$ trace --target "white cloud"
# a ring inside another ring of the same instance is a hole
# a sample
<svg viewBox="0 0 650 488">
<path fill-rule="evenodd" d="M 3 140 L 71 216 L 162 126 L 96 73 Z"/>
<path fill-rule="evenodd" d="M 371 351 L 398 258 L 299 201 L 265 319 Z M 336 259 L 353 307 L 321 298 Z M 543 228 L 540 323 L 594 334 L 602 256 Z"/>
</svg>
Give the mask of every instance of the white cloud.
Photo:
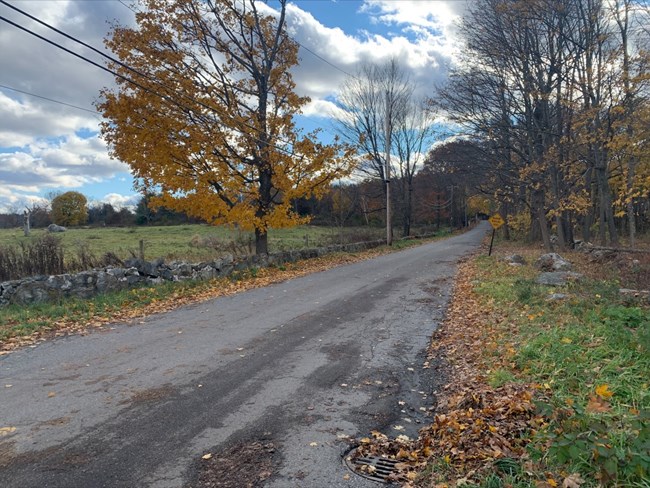
<svg viewBox="0 0 650 488">
<path fill-rule="evenodd" d="M 367 0 L 360 10 L 371 16 L 378 22 L 399 26 L 404 33 L 385 35 L 366 32 L 359 36 L 351 35 L 338 28 L 330 28 L 323 25 L 309 13 L 292 4 L 287 7 L 287 20 L 291 35 L 305 48 L 300 50 L 301 62 L 294 70 L 294 77 L 299 91 L 315 100 L 321 100 L 334 96 L 349 73 L 354 75 L 362 64 L 382 64 L 394 58 L 407 70 L 420 95 L 431 94 L 435 86 L 446 80 L 447 68 L 453 61 L 456 50 L 455 38 L 452 34 L 455 28 L 454 23 L 458 16 L 458 2 L 432 2 Z M 409 38 L 408 33 L 415 33 L 415 39 Z M 448 5 L 456 5 L 456 11 Z M 306 113 L 314 108 L 309 107 Z"/>
<path fill-rule="evenodd" d="M 107 203 L 111 204 L 114 208 L 118 210 L 124 208 L 126 208 L 133 211 L 143 196 L 139 194 L 124 195 L 116 193 L 109 193 L 103 197 L 100 201 L 100 203 Z"/>
<path fill-rule="evenodd" d="M 75 134 L 98 131 L 99 118 L 89 113 L 0 88 L 0 207 L 33 198 L 47 190 L 80 189 L 82 185 L 112 178 L 116 173 L 129 171 L 126 166 L 108 158 L 105 145 L 98 137 L 83 138 Z M 463 2 L 437 2 L 365 0 L 359 14 L 371 16 L 378 23 L 400 31 L 396 34 L 376 33 L 348 33 L 341 29 L 326 27 L 309 13 L 292 4 L 287 8 L 287 18 L 292 36 L 304 46 L 344 71 L 354 74 L 362 63 L 382 63 L 396 57 L 410 71 L 411 79 L 428 95 L 435 84 L 445 79 L 447 66 L 453 58 L 453 19 L 462 9 Z M 111 75 L 5 23 L 0 23 L 0 48 L 1 84 L 92 110 L 101 88 L 114 84 Z M 85 2 L 66 0 L 36 1 L 12 1 L 16 6 L 99 49 L 103 49 L 102 40 L 109 30 L 109 23 L 115 18 L 124 24 L 133 24 L 133 13 L 117 1 Z M 304 108 L 304 116 L 332 117 L 338 110 L 333 101 L 346 74 L 301 48 L 301 63 L 293 70 L 298 92 L 311 97 L 313 101 Z M 103 65 L 102 57 L 4 7 L 3 15 Z M 121 198 L 111 196 L 117 205 Z M 259 8 L 271 8 L 263 4 Z"/>
<path fill-rule="evenodd" d="M 112 177 L 117 173 L 129 170 L 124 164 L 109 158 L 105 144 L 97 136 L 84 139 L 72 134 L 54 142 L 42 140 L 29 144 L 24 150 L 4 153 L 0 153 L 0 186 L 24 192 L 36 192 L 44 188 L 58 189 L 75 188 L 87 183 L 100 181 Z"/>
</svg>

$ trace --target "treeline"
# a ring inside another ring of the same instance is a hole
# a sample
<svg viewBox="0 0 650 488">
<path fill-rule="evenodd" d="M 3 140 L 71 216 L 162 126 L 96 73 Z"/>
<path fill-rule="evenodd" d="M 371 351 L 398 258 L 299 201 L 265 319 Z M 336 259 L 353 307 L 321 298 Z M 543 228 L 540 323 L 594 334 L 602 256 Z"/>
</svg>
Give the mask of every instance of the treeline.
<svg viewBox="0 0 650 488">
<path fill-rule="evenodd" d="M 638 229 L 647 229 L 649 224 L 650 158 L 650 21 L 647 3 L 633 0 L 532 0 L 524 2 L 497 0 L 477 0 L 472 6 L 463 28 L 466 45 L 460 67 L 453 71 L 450 84 L 438 97 L 447 114 L 464 129 L 469 137 L 478 140 L 483 156 L 476 160 L 485 166 L 477 170 L 489 176 L 481 186 L 485 192 L 494 195 L 509 223 L 505 230 L 525 230 L 529 238 L 542 241 L 550 250 L 552 233 L 557 236 L 557 245 L 561 249 L 579 239 L 617 245 L 623 231 L 633 247 Z"/>
<path fill-rule="evenodd" d="M 458 228 L 468 225 L 470 220 L 487 215 L 490 211 L 490 199 L 486 196 L 478 196 L 475 189 L 485 177 L 473 171 L 467 172 L 463 169 L 483 167 L 475 161 L 482 156 L 480 149 L 465 140 L 439 146 L 429 154 L 423 166 L 408 184 L 399 177 L 392 180 L 393 190 L 391 201 L 394 235 L 406 236 L 412 233 L 411 228 L 437 230 L 444 227 Z M 85 197 L 75 191 L 55 196 L 49 205 L 37 204 L 28 209 L 31 228 L 44 228 L 53 223 L 67 226 L 84 225 L 94 227 L 110 226 L 175 225 L 205 222 L 181 212 L 161 207 L 154 210 L 149 205 L 152 196 L 142 197 L 134 209 L 126 207 L 118 208 L 108 203 L 85 204 Z M 310 218 L 310 222 L 315 225 L 343 227 L 358 226 L 382 227 L 386 225 L 386 204 L 384 182 L 375 178 L 368 178 L 362 181 L 337 184 L 330 187 L 323 198 L 297 199 L 293 202 L 294 211 L 301 216 Z M 13 213 L 0 214 L 0 228 L 15 228 L 24 226 L 25 214 Z M 59 209 L 61 199 L 66 203 L 63 210 Z M 409 212 L 404 211 L 408 204 Z"/>
<path fill-rule="evenodd" d="M 77 205 L 71 211 L 75 217 L 71 220 L 68 215 L 58 215 L 55 208 L 53 212 L 52 204 L 35 204 L 25 210 L 29 213 L 30 228 L 45 228 L 51 224 L 64 225 L 85 225 L 95 227 L 113 226 L 118 227 L 144 225 L 176 225 L 202 222 L 181 212 L 173 211 L 163 207 L 153 210 L 148 205 L 150 197 L 142 197 L 134 209 L 127 207 L 117 208 L 109 203 L 98 203 L 90 205 Z M 10 228 L 23 227 L 25 223 L 25 213 L 12 212 L 0 214 L 0 228 Z"/>
</svg>

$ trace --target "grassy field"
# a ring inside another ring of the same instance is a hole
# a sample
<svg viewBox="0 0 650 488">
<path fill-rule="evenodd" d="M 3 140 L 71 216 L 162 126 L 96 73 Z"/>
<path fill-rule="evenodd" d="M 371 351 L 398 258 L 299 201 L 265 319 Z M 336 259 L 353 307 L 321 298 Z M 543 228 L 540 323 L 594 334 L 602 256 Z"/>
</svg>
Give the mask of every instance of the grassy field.
<svg viewBox="0 0 650 488">
<path fill-rule="evenodd" d="M 144 243 L 145 258 L 150 260 L 158 258 L 197 261 L 212 259 L 222 252 L 245 254 L 250 247 L 254 248 L 254 237 L 252 233 L 240 231 L 226 227 L 218 227 L 200 224 L 174 226 L 155 226 L 88 228 L 72 228 L 65 232 L 55 235 L 60 236 L 67 255 L 74 255 L 79 247 L 84 246 L 94 255 L 100 256 L 110 251 L 122 259 L 139 255 L 140 240 Z M 270 252 L 309 247 L 313 247 L 353 240 L 367 240 L 381 238 L 385 230 L 377 228 L 345 228 L 341 230 L 333 227 L 301 226 L 296 228 L 272 230 L 269 234 Z M 0 247 L 17 246 L 21 243 L 33 241 L 47 232 L 43 229 L 34 229 L 29 237 L 25 237 L 21 229 L 0 229 Z"/>
</svg>

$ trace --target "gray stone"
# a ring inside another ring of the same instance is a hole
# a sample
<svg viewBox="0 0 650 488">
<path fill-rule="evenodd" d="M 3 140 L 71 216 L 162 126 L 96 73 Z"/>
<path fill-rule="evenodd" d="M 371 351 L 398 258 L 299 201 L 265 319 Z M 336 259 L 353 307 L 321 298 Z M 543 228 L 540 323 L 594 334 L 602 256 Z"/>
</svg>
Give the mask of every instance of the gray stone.
<svg viewBox="0 0 650 488">
<path fill-rule="evenodd" d="M 542 273 L 536 278 L 535 282 L 538 284 L 550 286 L 562 286 L 566 285 L 570 281 L 576 281 L 584 277 L 581 274 L 572 272 L 564 271 L 557 271 L 555 272 L 546 272 Z"/>
<path fill-rule="evenodd" d="M 29 280 L 24 282 L 15 289 L 12 295 L 9 299 L 9 302 L 20 305 L 43 303 L 50 301 L 53 297 L 54 293 L 47 287 L 46 282 Z"/>
<path fill-rule="evenodd" d="M 94 272 L 88 271 L 84 271 L 71 277 L 72 286 L 70 292 L 71 295 L 81 298 L 89 298 L 95 295 L 95 285 L 97 280 L 97 276 Z"/>
<path fill-rule="evenodd" d="M 516 254 L 512 254 L 512 255 L 505 256 L 503 259 L 508 263 L 512 265 L 524 265 L 526 264 L 526 260 L 520 255 Z"/>
<path fill-rule="evenodd" d="M 122 268 L 111 268 L 106 270 L 106 272 L 110 275 L 114 277 L 118 280 L 121 280 L 125 278 L 126 269 Z"/>
<path fill-rule="evenodd" d="M 136 268 L 132 267 L 125 270 L 125 276 L 128 286 L 133 286 L 138 284 L 144 281 L 144 277 L 142 277 Z"/>
<path fill-rule="evenodd" d="M 117 290 L 123 287 L 124 285 L 121 286 L 122 282 L 114 275 L 104 271 L 98 271 L 96 278 L 96 283 L 95 288 L 98 293 L 104 293 Z"/>
<path fill-rule="evenodd" d="M 48 288 L 53 289 L 59 290 L 62 292 L 69 292 L 73 288 L 73 284 L 71 276 L 72 275 L 66 274 L 62 275 L 53 275 L 48 277 L 45 283 Z"/>
<path fill-rule="evenodd" d="M 203 280 L 211 280 L 216 278 L 217 276 L 217 272 L 214 267 L 208 266 L 203 267 L 199 272 L 199 278 Z"/>
<path fill-rule="evenodd" d="M 155 278 L 160 276 L 160 270 L 158 266 L 155 262 L 149 262 L 145 261 L 141 263 L 141 267 L 138 267 L 138 271 L 142 274 L 146 276 Z"/>
<path fill-rule="evenodd" d="M 551 294 L 547 297 L 547 301 L 560 301 L 565 299 L 569 297 L 565 294 L 559 293 L 554 293 L 552 294 Z"/>
<path fill-rule="evenodd" d="M 619 293 L 625 297 L 630 298 L 638 299 L 642 301 L 646 301 L 650 303 L 650 290 L 642 290 L 630 289 L 620 288 Z"/>
<path fill-rule="evenodd" d="M 558 254 L 556 253 L 549 253 L 543 255 L 537 260 L 536 265 L 537 268 L 542 271 L 571 271 L 572 265 Z"/>
<path fill-rule="evenodd" d="M 178 281 L 178 277 L 173 273 L 171 269 L 165 268 L 166 269 L 162 269 L 160 275 L 163 280 L 170 281 Z"/>
<path fill-rule="evenodd" d="M 175 267 L 175 271 L 176 270 L 178 275 L 185 277 L 191 276 L 193 270 L 191 265 L 187 263 L 180 263 Z"/>
<path fill-rule="evenodd" d="M 58 224 L 51 224 L 47 227 L 47 231 L 51 233 L 59 233 L 64 232 L 68 229 L 66 227 L 57 225 Z"/>
</svg>

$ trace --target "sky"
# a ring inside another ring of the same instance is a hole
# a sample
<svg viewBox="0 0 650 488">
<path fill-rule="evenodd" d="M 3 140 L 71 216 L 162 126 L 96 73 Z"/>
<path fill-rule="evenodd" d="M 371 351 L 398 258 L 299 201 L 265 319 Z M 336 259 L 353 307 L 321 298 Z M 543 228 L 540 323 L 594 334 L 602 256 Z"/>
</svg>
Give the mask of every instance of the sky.
<svg viewBox="0 0 650 488">
<path fill-rule="evenodd" d="M 141 197 L 133 190 L 133 181 L 127 165 L 109 157 L 106 145 L 97 132 L 102 117 L 95 112 L 93 104 L 102 88 L 113 86 L 112 75 L 41 40 L 0 19 L 0 213 L 16 211 L 22 213 L 25 207 L 40 202 L 57 192 L 80 191 L 92 202 L 106 202 L 118 207 L 133 205 Z M 333 117 L 337 93 L 348 75 L 355 74 L 364 63 L 383 63 L 396 57 L 421 95 L 433 94 L 435 85 L 443 84 L 458 49 L 457 22 L 466 7 L 466 0 L 293 0 L 286 10 L 290 35 L 300 43 L 300 64 L 292 70 L 297 91 L 312 98 L 297 123 L 307 130 L 322 128 L 326 137 L 334 135 Z M 132 0 L 5 0 L 10 4 L 98 49 L 103 49 L 103 41 L 114 21 L 124 25 L 133 25 Z M 0 3 L 0 16 L 29 29 L 103 65 L 99 55 L 64 38 Z M 270 0 L 271 8 L 278 3 Z"/>
</svg>

